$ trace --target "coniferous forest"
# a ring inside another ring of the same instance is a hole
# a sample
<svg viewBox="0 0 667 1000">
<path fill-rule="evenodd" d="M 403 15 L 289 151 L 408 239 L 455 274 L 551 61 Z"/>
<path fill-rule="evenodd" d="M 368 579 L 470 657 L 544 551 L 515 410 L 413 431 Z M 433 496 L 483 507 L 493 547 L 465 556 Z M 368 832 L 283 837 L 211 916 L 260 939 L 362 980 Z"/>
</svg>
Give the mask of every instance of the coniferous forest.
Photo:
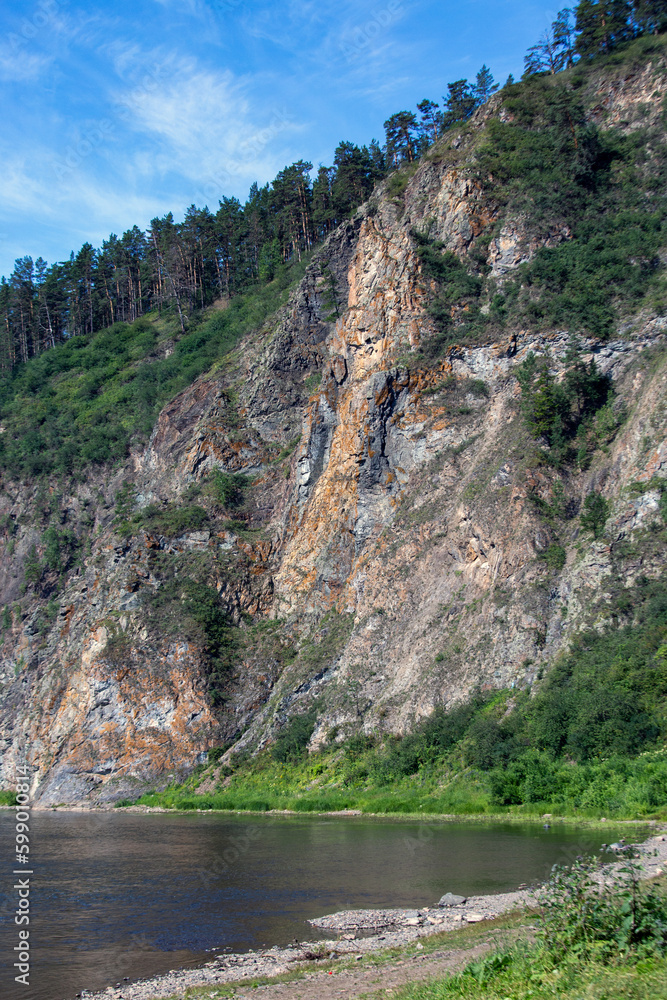
<svg viewBox="0 0 667 1000">
<path fill-rule="evenodd" d="M 151 310 L 173 310 L 184 334 L 191 314 L 219 299 L 229 299 L 250 288 L 272 281 L 281 265 L 299 260 L 367 200 L 376 184 L 402 164 L 415 161 L 446 131 L 461 125 L 499 88 L 485 64 L 471 83 L 463 78 L 449 83 L 440 103 L 424 98 L 413 111 L 399 111 L 384 121 L 384 144 L 374 139 L 362 147 L 344 140 L 336 148 L 332 167 L 320 165 L 313 176 L 313 163 L 302 159 L 284 168 L 270 184 L 253 185 L 244 205 L 236 197 L 224 197 L 217 208 L 189 206 L 181 223 L 175 222 L 172 212 L 152 220 L 146 231 L 136 225 L 120 236 L 112 233 L 97 249 L 87 242 L 67 260 L 51 264 L 28 256 L 16 260 L 14 272 L 0 282 L 0 376 L 6 379 L 21 364 L 71 337 L 92 333 L 119 322 L 132 322 Z M 582 0 L 574 9 L 564 9 L 525 57 L 525 76 L 555 73 L 600 54 L 607 53 L 641 35 L 660 33 L 667 28 L 667 6 L 663 0 Z"/>
</svg>

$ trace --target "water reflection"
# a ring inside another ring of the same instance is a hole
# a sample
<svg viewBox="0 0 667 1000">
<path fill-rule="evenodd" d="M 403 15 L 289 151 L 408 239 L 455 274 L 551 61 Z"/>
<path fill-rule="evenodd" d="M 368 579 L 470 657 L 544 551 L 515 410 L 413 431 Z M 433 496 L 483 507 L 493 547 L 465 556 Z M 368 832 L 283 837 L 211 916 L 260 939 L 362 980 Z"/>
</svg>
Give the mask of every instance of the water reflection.
<svg viewBox="0 0 667 1000">
<path fill-rule="evenodd" d="M 349 907 L 433 905 L 445 891 L 467 894 L 495 893 L 546 877 L 551 866 L 599 849 L 600 834 L 556 827 L 546 830 L 532 826 L 399 823 L 320 817 L 240 817 L 217 814 L 170 815 L 34 813 L 31 857 L 35 858 L 32 898 L 31 944 L 33 952 L 30 990 L 13 983 L 11 950 L 15 942 L 12 930 L 3 935 L 1 995 L 8 1000 L 70 1000 L 83 989 L 99 989 L 128 977 L 134 979 L 205 960 L 208 949 L 242 950 L 316 936 L 305 923 L 306 918 Z M 12 859 L 13 814 L 0 814 L 2 859 Z M 11 891 L 11 870 L 6 864 L 1 888 Z M 618 832 L 609 829 L 605 839 L 615 838 Z"/>
</svg>

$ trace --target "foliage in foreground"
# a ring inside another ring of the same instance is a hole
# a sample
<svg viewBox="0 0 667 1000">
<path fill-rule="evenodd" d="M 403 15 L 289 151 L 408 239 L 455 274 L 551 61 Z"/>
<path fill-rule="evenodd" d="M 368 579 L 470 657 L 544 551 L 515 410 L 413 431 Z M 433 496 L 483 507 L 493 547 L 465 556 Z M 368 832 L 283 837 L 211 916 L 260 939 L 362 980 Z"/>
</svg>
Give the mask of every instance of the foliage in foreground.
<svg viewBox="0 0 667 1000">
<path fill-rule="evenodd" d="M 660 1000 L 667 997 L 667 899 L 662 891 L 640 885 L 638 866 L 627 855 L 621 862 L 621 870 L 613 885 L 601 886 L 595 881 L 595 864 L 579 859 L 571 869 L 557 869 L 541 894 L 537 941 L 533 946 L 524 943 L 493 953 L 471 963 L 460 973 L 441 980 L 412 984 L 392 993 L 401 1000 L 442 1000 L 448 998 L 499 1000 L 544 1000 L 555 997 L 573 997 L 594 1000 L 618 1000 L 625 997 L 637 1000 Z"/>
<path fill-rule="evenodd" d="M 582 1000 L 667 1000 L 667 959 L 659 957 L 635 961 L 626 959 L 611 965 L 596 961 L 564 964 L 556 967 L 550 966 L 536 949 L 518 947 L 504 952 L 497 952 L 482 960 L 470 964 L 464 972 L 449 979 L 410 984 L 391 993 L 393 1000 L 444 1000 L 449 997 L 464 1000 L 491 1000 L 551 1000 L 555 998 L 568 998 Z"/>
</svg>

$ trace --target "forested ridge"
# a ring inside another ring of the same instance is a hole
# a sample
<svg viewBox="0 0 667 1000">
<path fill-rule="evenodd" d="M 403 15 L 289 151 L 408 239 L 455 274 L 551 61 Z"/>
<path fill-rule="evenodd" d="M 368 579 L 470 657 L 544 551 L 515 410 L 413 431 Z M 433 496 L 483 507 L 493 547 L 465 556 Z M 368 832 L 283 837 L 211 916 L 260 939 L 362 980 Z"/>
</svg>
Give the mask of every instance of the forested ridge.
<svg viewBox="0 0 667 1000">
<path fill-rule="evenodd" d="M 402 164 L 414 162 L 447 130 L 459 126 L 499 88 L 485 65 L 472 83 L 462 79 L 449 83 L 441 105 L 425 98 L 415 110 L 395 112 L 384 124 L 384 145 L 375 140 L 361 147 L 345 140 L 337 146 L 332 167 L 320 165 L 315 175 L 310 161 L 301 159 L 282 170 L 270 184 L 253 185 L 244 205 L 235 197 L 223 197 L 216 211 L 191 205 L 179 224 L 171 212 L 152 220 L 146 231 L 136 225 L 121 235 L 111 234 L 98 249 L 87 242 L 67 260 L 52 264 L 27 256 L 17 260 L 12 274 L 0 282 L 0 375 L 6 379 L 20 364 L 70 338 L 93 333 L 120 321 L 131 323 L 151 310 L 173 310 L 183 334 L 193 313 L 219 299 L 228 299 L 257 285 L 272 282 L 281 266 L 300 259 L 369 198 L 376 184 Z M 556 73 L 625 44 L 638 36 L 663 32 L 667 26 L 667 6 L 663 0 L 606 1 L 582 0 L 575 9 L 564 9 L 526 56 L 524 76 Z"/>
<path fill-rule="evenodd" d="M 463 79 L 449 83 L 441 106 L 425 98 L 414 112 L 400 111 L 385 121 L 385 144 L 339 144 L 332 168 L 321 167 L 313 179 L 311 163 L 301 160 L 282 170 L 270 185 L 252 187 L 247 203 L 224 197 L 216 212 L 191 206 L 180 224 L 170 215 L 152 221 L 146 233 L 136 226 L 119 237 L 112 235 L 97 251 L 88 243 L 68 261 L 51 265 L 24 257 L 0 288 L 0 465 L 16 477 L 77 472 L 88 464 L 124 460 L 130 446 L 145 441 L 161 408 L 285 303 L 289 288 L 301 277 L 315 247 L 372 195 L 374 187 L 387 176 L 386 194 L 400 213 L 403 193 L 421 158 L 442 155 L 432 144 L 452 129 L 455 143 L 475 111 L 500 89 L 485 65 L 472 84 Z M 666 212 L 663 195 L 667 164 L 662 133 L 639 128 L 628 133 L 591 124 L 582 92 L 592 67 L 617 59 L 645 60 L 664 53 L 660 4 L 649 5 L 655 17 L 621 4 L 627 16 L 610 35 L 607 4 L 580 4 L 576 11 L 564 10 L 526 56 L 523 81 L 508 80 L 499 94 L 509 120 L 492 115 L 481 129 L 468 165 L 502 215 L 523 216 L 538 234 L 566 228 L 569 238 L 555 247 L 546 245 L 498 286 L 487 261 L 492 230 L 487 226 L 463 259 L 446 252 L 424 232 L 412 232 L 424 273 L 435 290 L 426 305 L 437 333 L 422 344 L 419 363 L 432 364 L 450 344 L 504 338 L 509 330 L 565 327 L 576 333 L 608 338 L 621 319 L 646 305 L 658 313 L 667 299 L 661 255 Z"/>
<path fill-rule="evenodd" d="M 667 515 L 664 462 L 667 169 L 666 121 L 667 21 L 639 21 L 640 7 L 582 4 L 559 16 L 527 54 L 524 78 L 496 86 L 489 69 L 448 85 L 442 104 L 427 100 L 386 120 L 383 144 L 339 145 L 334 165 L 313 177 L 308 161 L 298 161 L 243 203 L 226 198 L 216 211 L 192 207 L 180 225 L 169 216 L 51 267 L 25 258 L 0 289 L 4 368 L 0 383 L 1 687 L 5 744 L 35 727 L 16 705 L 42 705 L 44 802 L 139 795 L 209 752 L 211 799 L 192 794 L 202 774 L 163 800 L 233 808 L 361 808 L 376 811 L 602 811 L 607 816 L 664 814 L 667 767 L 664 760 L 667 622 L 663 573 Z M 96 688 L 80 695 L 93 672 L 114 690 L 113 717 L 99 730 Z M 177 713 L 135 739 L 135 718 L 158 703 Z M 103 741 L 115 769 L 92 788 Z"/>
</svg>

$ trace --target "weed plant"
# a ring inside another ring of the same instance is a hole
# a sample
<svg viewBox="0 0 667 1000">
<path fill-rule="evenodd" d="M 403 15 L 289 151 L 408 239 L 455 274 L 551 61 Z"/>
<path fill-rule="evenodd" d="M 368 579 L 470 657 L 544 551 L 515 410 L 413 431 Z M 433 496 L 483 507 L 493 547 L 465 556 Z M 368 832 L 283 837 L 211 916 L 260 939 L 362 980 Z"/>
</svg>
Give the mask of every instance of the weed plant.
<svg viewBox="0 0 667 1000">
<path fill-rule="evenodd" d="M 578 859 L 571 868 L 557 868 L 538 898 L 537 939 L 534 943 L 522 941 L 512 946 L 498 949 L 468 964 L 463 971 L 445 978 L 410 984 L 392 992 L 392 997 L 402 1000 L 479 1000 L 552 1000 L 557 997 L 570 997 L 582 1000 L 665 1000 L 667 996 L 667 898 L 662 888 L 641 885 L 638 865 L 626 854 L 617 875 L 601 884 L 597 862 Z"/>
</svg>

